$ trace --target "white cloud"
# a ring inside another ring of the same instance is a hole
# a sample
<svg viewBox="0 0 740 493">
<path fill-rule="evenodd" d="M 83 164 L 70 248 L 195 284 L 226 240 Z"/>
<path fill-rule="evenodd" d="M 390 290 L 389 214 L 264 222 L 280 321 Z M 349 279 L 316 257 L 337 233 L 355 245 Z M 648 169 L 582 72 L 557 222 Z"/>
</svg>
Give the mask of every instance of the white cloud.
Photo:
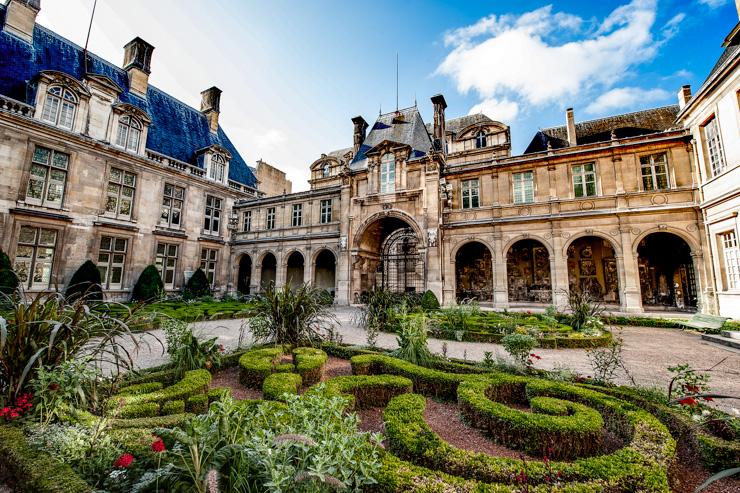
<svg viewBox="0 0 740 493">
<path fill-rule="evenodd" d="M 649 89 L 644 89 L 636 87 L 624 87 L 612 89 L 602 94 L 588 105 L 585 110 L 589 114 L 601 114 L 615 110 L 631 109 L 645 105 L 667 100 L 672 95 L 667 91 L 659 88 Z"/>
<path fill-rule="evenodd" d="M 516 102 L 508 100 L 487 99 L 477 104 L 470 109 L 469 114 L 473 114 L 482 113 L 495 120 L 505 122 L 514 120 L 519 112 L 519 106 Z"/>
<path fill-rule="evenodd" d="M 263 132 L 256 134 L 255 142 L 254 143 L 257 148 L 264 151 L 269 150 L 273 150 L 288 140 L 284 132 L 279 129 L 271 128 Z"/>
<path fill-rule="evenodd" d="M 664 40 L 668 40 L 675 36 L 678 32 L 680 23 L 686 18 L 686 13 L 678 13 L 671 18 L 663 27 L 661 31 Z"/>
<path fill-rule="evenodd" d="M 713 8 L 718 8 L 724 5 L 729 1 L 727 0 L 698 0 L 700 4 L 706 5 L 710 8 L 715 9 Z"/>
<path fill-rule="evenodd" d="M 655 0 L 634 0 L 630 3 L 619 7 L 600 22 L 590 20 L 591 28 L 583 29 L 586 20 L 574 15 L 552 11 L 551 5 L 518 16 L 512 15 L 488 16 L 471 25 L 449 32 L 445 36 L 445 43 L 453 48 L 437 69 L 437 73 L 451 77 L 461 93 L 477 93 L 481 101 L 475 108 L 492 106 L 498 108 L 502 102 L 507 102 L 509 112 L 513 111 L 513 104 L 517 104 L 517 112 L 531 106 L 540 106 L 557 102 L 564 106 L 574 100 L 612 87 L 626 77 L 634 66 L 651 60 L 667 34 L 672 35 L 682 19 L 682 14 L 677 15 L 662 28 L 662 39 L 656 40 L 653 35 L 657 7 Z"/>
</svg>

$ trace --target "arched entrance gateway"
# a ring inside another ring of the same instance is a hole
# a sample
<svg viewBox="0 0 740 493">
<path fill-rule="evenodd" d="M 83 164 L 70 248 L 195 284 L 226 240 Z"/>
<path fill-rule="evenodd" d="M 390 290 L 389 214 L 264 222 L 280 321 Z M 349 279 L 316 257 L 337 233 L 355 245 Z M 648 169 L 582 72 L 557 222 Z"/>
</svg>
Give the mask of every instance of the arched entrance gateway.
<svg viewBox="0 0 740 493">
<path fill-rule="evenodd" d="M 304 282 L 305 263 L 303 255 L 297 251 L 293 251 L 288 258 L 286 268 L 286 281 L 291 287 L 296 288 L 302 286 Z"/>
<path fill-rule="evenodd" d="M 574 240 L 567 250 L 567 259 L 569 286 L 570 291 L 576 290 L 587 291 L 596 299 L 611 304 L 619 303 L 619 283 L 618 270 L 613 246 L 608 240 L 594 236 L 586 236 Z"/>
<path fill-rule="evenodd" d="M 360 235 L 356 243 L 357 249 L 353 259 L 353 296 L 358 302 L 362 295 L 374 288 L 382 287 L 391 291 L 400 293 L 409 292 L 423 292 L 425 288 L 425 262 L 422 242 L 413 227 L 407 221 L 395 216 L 384 216 L 370 223 Z"/>
<path fill-rule="evenodd" d="M 277 262 L 275 256 L 271 253 L 268 252 L 263 258 L 261 264 L 261 268 L 260 285 L 263 290 L 271 284 L 275 284 L 277 271 Z"/>
<path fill-rule="evenodd" d="M 694 268 L 689 245 L 681 238 L 674 234 L 665 232 L 657 232 L 648 235 L 640 241 L 637 248 L 639 276 L 643 308 L 652 309 L 664 309 L 695 310 L 697 306 L 697 294 Z"/>
<path fill-rule="evenodd" d="M 237 289 L 240 294 L 250 294 L 251 279 L 252 271 L 252 262 L 251 257 L 247 254 L 243 254 L 240 258 L 239 263 L 237 285 Z"/>
<path fill-rule="evenodd" d="M 335 296 L 336 263 L 336 259 L 333 253 L 327 249 L 323 249 L 318 254 L 315 261 L 314 280 L 314 285 L 319 288 L 327 290 L 332 296 Z"/>
<path fill-rule="evenodd" d="M 538 241 L 530 239 L 524 239 L 513 244 L 507 253 L 507 276 L 508 296 L 509 302 L 544 303 L 552 303 L 552 291 L 549 254 L 547 248 Z"/>
<path fill-rule="evenodd" d="M 493 268 L 492 255 L 490 249 L 482 243 L 473 240 L 459 248 L 455 256 L 456 296 L 458 302 L 467 299 L 473 299 L 484 302 L 493 301 Z"/>
</svg>

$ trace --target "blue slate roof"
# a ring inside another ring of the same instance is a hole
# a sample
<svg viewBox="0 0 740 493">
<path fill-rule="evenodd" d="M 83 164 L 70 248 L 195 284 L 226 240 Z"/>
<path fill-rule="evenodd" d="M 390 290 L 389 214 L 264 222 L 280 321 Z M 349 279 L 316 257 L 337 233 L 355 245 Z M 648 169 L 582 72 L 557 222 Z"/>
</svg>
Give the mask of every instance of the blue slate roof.
<svg viewBox="0 0 740 493">
<path fill-rule="evenodd" d="M 211 133 L 207 119 L 200 111 L 187 105 L 153 86 L 149 85 L 146 100 L 129 92 L 128 75 L 123 69 L 88 52 L 88 73 L 107 76 L 124 90 L 119 96 L 120 102 L 131 104 L 145 111 L 151 119 L 146 145 L 147 149 L 202 168 L 203 164 L 197 158 L 196 151 L 217 144 L 228 150 L 232 157 L 229 167 L 229 179 L 255 188 L 256 178 L 221 127 L 216 134 Z M 37 24 L 35 27 L 32 46 L 10 34 L 0 31 L 0 94 L 30 104 L 35 102 L 35 90 L 34 79 L 39 72 L 45 70 L 56 70 L 82 80 L 84 72 L 83 49 L 70 41 Z M 4 24 L 5 7 L 0 5 L 0 26 Z"/>
</svg>

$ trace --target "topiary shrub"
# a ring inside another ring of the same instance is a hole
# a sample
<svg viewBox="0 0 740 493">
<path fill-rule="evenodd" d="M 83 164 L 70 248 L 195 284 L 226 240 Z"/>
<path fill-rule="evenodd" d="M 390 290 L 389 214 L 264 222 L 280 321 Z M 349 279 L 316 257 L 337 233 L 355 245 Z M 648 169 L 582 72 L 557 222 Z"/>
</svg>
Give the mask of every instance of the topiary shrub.
<svg viewBox="0 0 740 493">
<path fill-rule="evenodd" d="M 17 276 L 13 270 L 9 257 L 0 249 L 0 293 L 9 296 L 13 295 L 18 288 L 19 282 Z"/>
<path fill-rule="evenodd" d="M 183 296 L 186 300 L 204 297 L 212 295 L 211 287 L 205 272 L 200 268 L 198 268 L 189 279 L 184 290 Z"/>
<path fill-rule="evenodd" d="M 91 260 L 87 260 L 81 265 L 73 275 L 67 286 L 65 293 L 66 297 L 71 300 L 82 298 L 89 301 L 102 301 L 103 297 L 100 272 L 96 266 Z"/>
<path fill-rule="evenodd" d="M 422 308 L 426 311 L 431 311 L 440 309 L 440 302 L 436 296 L 431 290 L 427 290 L 423 295 L 421 300 L 421 304 Z"/>
<path fill-rule="evenodd" d="M 164 284 L 155 265 L 149 265 L 142 272 L 137 281 L 133 289 L 132 296 L 132 301 L 148 301 L 155 300 L 161 297 L 164 291 Z"/>
</svg>

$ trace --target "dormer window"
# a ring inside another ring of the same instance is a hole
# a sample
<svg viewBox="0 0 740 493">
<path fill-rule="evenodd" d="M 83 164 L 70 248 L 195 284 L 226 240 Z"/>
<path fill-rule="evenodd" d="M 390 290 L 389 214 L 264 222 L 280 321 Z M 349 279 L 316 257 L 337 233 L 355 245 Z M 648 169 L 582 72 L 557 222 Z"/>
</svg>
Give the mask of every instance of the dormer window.
<svg viewBox="0 0 740 493">
<path fill-rule="evenodd" d="M 78 104 L 78 97 L 70 90 L 60 86 L 51 86 L 47 91 L 42 113 L 41 118 L 44 121 L 65 129 L 71 130 L 73 126 L 76 111 Z"/>
<path fill-rule="evenodd" d="M 118 131 L 116 139 L 116 146 L 120 147 L 129 151 L 137 153 L 139 148 L 139 144 L 141 139 L 142 125 L 138 119 L 130 116 L 122 116 L 118 122 Z"/>
<path fill-rule="evenodd" d="M 213 180 L 223 183 L 226 169 L 226 160 L 224 156 L 217 153 L 211 154 L 209 172 L 208 177 Z"/>
<path fill-rule="evenodd" d="M 481 130 L 476 136 L 475 140 L 476 142 L 476 148 L 483 148 L 487 146 L 487 137 L 485 132 Z"/>
<path fill-rule="evenodd" d="M 330 166 L 328 162 L 326 163 L 324 163 L 322 169 L 322 177 L 324 177 L 325 178 L 330 176 Z"/>
<path fill-rule="evenodd" d="M 386 153 L 381 157 L 380 172 L 380 193 L 391 193 L 395 191 L 395 172 L 396 174 L 395 158 L 392 153 Z"/>
</svg>

